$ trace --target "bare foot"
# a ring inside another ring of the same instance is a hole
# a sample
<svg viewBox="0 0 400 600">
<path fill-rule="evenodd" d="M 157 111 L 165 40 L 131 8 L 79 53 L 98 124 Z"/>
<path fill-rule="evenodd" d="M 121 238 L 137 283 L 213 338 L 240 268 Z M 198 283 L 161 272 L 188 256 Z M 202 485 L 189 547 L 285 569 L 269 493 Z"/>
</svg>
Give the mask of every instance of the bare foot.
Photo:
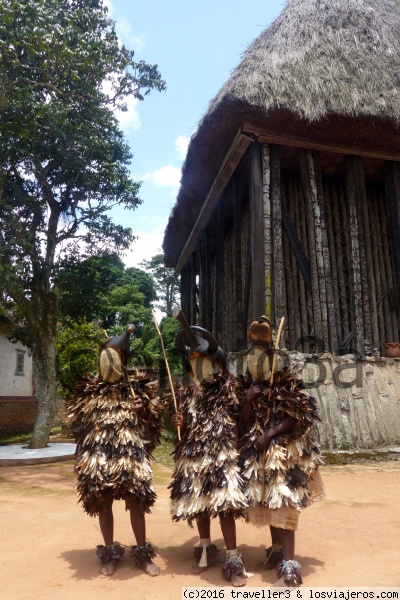
<svg viewBox="0 0 400 600">
<path fill-rule="evenodd" d="M 103 575 L 105 576 L 109 576 L 113 575 L 116 569 L 116 565 L 114 565 L 111 561 L 101 565 L 99 572 Z"/>
<path fill-rule="evenodd" d="M 197 564 L 194 564 L 192 568 L 191 567 L 191 572 L 194 574 L 199 574 L 203 572 L 208 568 L 206 567 L 201 567 Z"/>
<path fill-rule="evenodd" d="M 147 574 L 152 577 L 157 577 L 160 573 L 160 568 L 155 564 L 151 561 L 147 561 L 149 562 L 145 562 L 141 565 L 141 569 Z"/>
<path fill-rule="evenodd" d="M 231 578 L 231 582 L 234 587 L 241 587 L 245 586 L 247 582 L 245 577 L 241 575 L 237 575 L 236 573 L 232 573 Z"/>
</svg>

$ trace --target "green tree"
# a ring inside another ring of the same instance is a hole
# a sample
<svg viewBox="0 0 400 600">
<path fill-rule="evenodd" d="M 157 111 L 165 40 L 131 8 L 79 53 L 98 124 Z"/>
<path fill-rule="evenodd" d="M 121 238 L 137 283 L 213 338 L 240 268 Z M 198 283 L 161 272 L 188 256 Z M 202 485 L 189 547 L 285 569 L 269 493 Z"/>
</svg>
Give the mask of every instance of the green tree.
<svg viewBox="0 0 400 600">
<path fill-rule="evenodd" d="M 113 223 L 107 212 L 117 204 L 133 210 L 140 201 L 138 194 L 140 185 L 130 178 L 128 166 L 132 157 L 115 118 L 115 108 L 124 109 L 127 95 L 141 99 L 153 89 L 162 90 L 166 87 L 155 65 L 135 61 L 132 51 L 119 46 L 114 24 L 100 0 L 0 0 L 0 79 L 2 83 L 0 102 L 0 286 L 15 303 L 21 319 L 27 328 L 31 342 L 35 385 L 39 409 L 30 447 L 45 446 L 57 408 L 56 344 L 58 289 L 54 287 L 54 280 L 62 266 L 105 251 L 119 253 L 129 247 L 133 239 L 131 229 Z"/>
<path fill-rule="evenodd" d="M 177 301 L 180 290 L 180 278 L 173 269 L 165 267 L 163 254 L 159 254 L 148 260 L 144 260 L 140 265 L 146 272 L 151 274 L 155 283 L 155 286 L 158 297 L 158 307 L 165 313 L 170 314 L 173 306 Z"/>
<path fill-rule="evenodd" d="M 99 353 L 99 348 L 106 338 L 103 329 L 92 323 L 87 323 L 85 319 L 79 319 L 78 321 L 70 320 L 59 325 L 57 335 L 57 358 L 58 376 L 60 385 L 59 392 L 64 399 L 68 399 L 71 395 L 74 389 L 76 382 L 86 373 L 98 371 Z"/>
</svg>

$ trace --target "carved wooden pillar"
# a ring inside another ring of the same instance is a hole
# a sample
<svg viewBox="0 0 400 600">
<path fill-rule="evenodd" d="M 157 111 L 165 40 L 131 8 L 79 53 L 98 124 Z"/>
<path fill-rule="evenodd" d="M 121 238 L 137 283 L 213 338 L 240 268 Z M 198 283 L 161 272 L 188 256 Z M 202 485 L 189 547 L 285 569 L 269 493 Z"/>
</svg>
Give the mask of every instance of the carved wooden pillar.
<svg viewBox="0 0 400 600">
<path fill-rule="evenodd" d="M 350 242 L 352 277 L 353 287 L 351 300 L 353 309 L 353 330 L 355 334 L 355 343 L 352 344 L 353 348 L 362 354 L 364 353 L 364 329 L 363 310 L 360 255 L 359 242 L 359 226 L 357 214 L 356 196 L 354 174 L 352 167 L 352 157 L 346 158 L 346 190 L 347 202 L 349 210 L 349 230 Z"/>
<path fill-rule="evenodd" d="M 329 336 L 328 347 L 331 352 L 336 352 L 338 347 L 338 343 L 336 317 L 334 297 L 332 281 L 330 254 L 327 229 L 323 188 L 322 173 L 320 165 L 320 155 L 316 151 L 313 155 L 315 171 L 316 190 L 317 194 L 314 210 L 316 227 L 317 229 L 318 213 L 319 213 L 320 228 L 321 236 L 321 256 L 322 264 L 319 268 L 324 277 L 325 282 L 326 298 L 327 324 L 329 327 Z M 320 287 L 320 293 L 323 293 Z"/>
<path fill-rule="evenodd" d="M 400 331 L 400 170 L 399 165 L 389 161 L 386 166 L 386 200 L 388 215 L 390 240 L 391 244 L 394 271 L 396 287 L 397 309 L 397 315 L 398 321 L 397 326 L 397 335 L 400 340 Z"/>
<path fill-rule="evenodd" d="M 284 283 L 283 247 L 282 240 L 282 214 L 281 209 L 280 154 L 279 146 L 271 145 L 270 149 L 271 163 L 271 186 L 272 208 L 272 226 L 273 266 L 273 289 L 274 321 L 273 326 L 278 327 L 280 321 L 283 316 L 287 317 L 286 310 Z"/>
<path fill-rule="evenodd" d="M 303 187 L 306 203 L 307 230 L 308 238 L 312 293 L 314 324 L 316 337 L 323 341 L 326 351 L 329 347 L 328 322 L 326 295 L 326 284 L 323 258 L 321 224 L 321 212 L 319 206 L 315 175 L 314 163 L 311 152 L 302 150 L 300 156 L 301 171 Z"/>
<path fill-rule="evenodd" d="M 258 143 L 253 143 L 250 147 L 250 176 L 249 187 L 251 218 L 251 267 L 252 303 L 250 316 L 250 320 L 254 320 L 265 312 L 265 277 L 264 254 L 264 232 L 263 215 L 264 211 L 263 202 L 263 185 L 262 162 L 262 146 Z"/>
<path fill-rule="evenodd" d="M 233 301 L 236 307 L 236 321 L 235 325 L 236 331 L 236 347 L 231 350 L 238 351 L 243 349 L 246 342 L 243 338 L 244 324 L 243 290 L 242 281 L 242 219 L 241 196 L 240 174 L 237 173 L 234 178 L 232 194 L 233 212 L 234 244 L 234 296 Z"/>
<path fill-rule="evenodd" d="M 265 314 L 271 321 L 273 312 L 273 300 L 272 277 L 272 216 L 271 193 L 271 179 L 270 156 L 270 148 L 268 144 L 264 144 L 262 150 L 262 156 L 263 160 L 262 164 L 263 178 L 263 204 L 264 226 L 264 256 L 265 278 L 265 295 L 266 299 L 265 308 Z"/>
</svg>

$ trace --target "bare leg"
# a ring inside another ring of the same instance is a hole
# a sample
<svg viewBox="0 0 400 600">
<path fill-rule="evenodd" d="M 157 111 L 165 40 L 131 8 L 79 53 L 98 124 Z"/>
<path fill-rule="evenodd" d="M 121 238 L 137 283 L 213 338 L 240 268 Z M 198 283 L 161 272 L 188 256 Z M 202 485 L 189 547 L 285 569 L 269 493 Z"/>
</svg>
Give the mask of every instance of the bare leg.
<svg viewBox="0 0 400 600">
<path fill-rule="evenodd" d="M 204 515 L 199 515 L 196 519 L 197 526 L 200 540 L 209 540 L 210 545 L 211 543 L 210 535 L 211 537 L 210 528 L 210 518 Z M 191 569 L 193 574 L 198 574 L 206 570 L 207 567 L 203 567 L 196 563 Z"/>
<path fill-rule="evenodd" d="M 105 493 L 99 511 L 99 522 L 104 541 L 104 546 L 109 546 L 113 544 L 114 526 L 114 521 L 112 508 L 113 502 L 112 494 Z M 115 572 L 116 566 L 111 561 L 101 565 L 100 573 L 107 576 L 111 575 Z"/>
<path fill-rule="evenodd" d="M 146 533 L 145 514 L 142 509 L 140 504 L 134 497 L 125 497 L 126 505 L 130 513 L 130 519 L 133 532 L 134 533 L 137 545 L 143 547 L 146 545 Z M 150 558 L 141 564 L 140 568 L 151 576 L 157 576 L 160 572 L 160 568 L 152 562 Z"/>
<path fill-rule="evenodd" d="M 227 550 L 232 550 L 236 549 L 236 531 L 235 520 L 232 513 L 229 512 L 224 515 L 220 515 L 220 523 L 223 536 L 225 544 Z"/>
<path fill-rule="evenodd" d="M 210 538 L 210 518 L 206 516 L 201 515 L 196 519 L 199 536 L 202 539 Z"/>
<path fill-rule="evenodd" d="M 257 564 L 257 570 L 262 570 L 266 569 L 268 570 L 276 568 L 279 565 L 283 558 L 281 542 L 280 537 L 280 529 L 270 525 L 270 531 L 272 543 L 271 546 L 266 549 L 266 560 L 261 562 Z"/>
<path fill-rule="evenodd" d="M 282 552 L 284 560 L 288 561 L 294 559 L 295 542 L 295 532 L 292 530 L 281 529 L 277 529 L 279 537 L 280 542 L 282 546 Z"/>
</svg>

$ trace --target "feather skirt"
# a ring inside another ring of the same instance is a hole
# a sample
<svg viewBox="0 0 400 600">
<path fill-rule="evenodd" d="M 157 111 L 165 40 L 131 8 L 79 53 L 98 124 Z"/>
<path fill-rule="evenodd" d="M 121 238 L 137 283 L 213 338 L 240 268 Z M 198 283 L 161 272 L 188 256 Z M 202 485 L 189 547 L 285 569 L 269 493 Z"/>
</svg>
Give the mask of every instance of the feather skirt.
<svg viewBox="0 0 400 600">
<path fill-rule="evenodd" d="M 262 506 L 272 509 L 290 506 L 300 511 L 312 502 L 324 496 L 321 492 L 318 497 L 313 497 L 310 485 L 313 473 L 323 463 L 313 425 L 320 418 L 315 399 L 309 396 L 302 380 L 292 371 L 286 367 L 275 373 L 272 390 L 267 382 L 263 382 L 264 390 L 262 394 L 253 404 L 254 411 L 247 432 L 241 439 L 239 463 L 244 484 L 243 489 L 250 507 Z M 278 424 L 286 413 L 298 421 L 292 432 L 275 437 L 266 452 L 264 461 L 263 452 L 258 449 L 256 442 L 265 430 Z M 250 383 L 243 380 L 237 386 L 237 394 L 243 398 Z M 265 475 L 265 495 L 262 499 L 262 475 L 264 469 Z"/>
<path fill-rule="evenodd" d="M 182 434 L 182 439 L 176 446 L 174 455 L 175 465 L 171 486 L 171 513 L 173 521 L 186 520 L 190 523 L 201 514 L 212 518 L 232 510 L 235 517 L 244 516 L 248 504 L 242 490 L 242 484 L 237 463 L 238 455 L 233 414 L 237 401 L 230 385 L 224 383 L 223 378 L 217 378 L 205 385 L 200 396 L 193 387 L 188 387 L 181 396 L 180 411 L 183 415 L 185 422 Z"/>
<path fill-rule="evenodd" d="M 136 394 L 141 397 L 145 409 L 140 417 L 132 410 L 130 385 L 125 379 L 115 383 L 108 383 L 99 378 L 91 377 L 78 383 L 75 394 L 69 404 L 69 416 L 77 441 L 77 453 L 75 469 L 79 499 L 87 513 L 92 516 L 97 515 L 104 493 L 111 493 L 116 500 L 132 496 L 139 502 L 144 512 L 149 512 L 156 498 L 152 483 L 152 470 L 150 464 L 151 452 L 160 441 L 163 407 L 157 396 L 156 391 L 149 386 L 139 384 L 136 380 L 131 382 Z"/>
</svg>

